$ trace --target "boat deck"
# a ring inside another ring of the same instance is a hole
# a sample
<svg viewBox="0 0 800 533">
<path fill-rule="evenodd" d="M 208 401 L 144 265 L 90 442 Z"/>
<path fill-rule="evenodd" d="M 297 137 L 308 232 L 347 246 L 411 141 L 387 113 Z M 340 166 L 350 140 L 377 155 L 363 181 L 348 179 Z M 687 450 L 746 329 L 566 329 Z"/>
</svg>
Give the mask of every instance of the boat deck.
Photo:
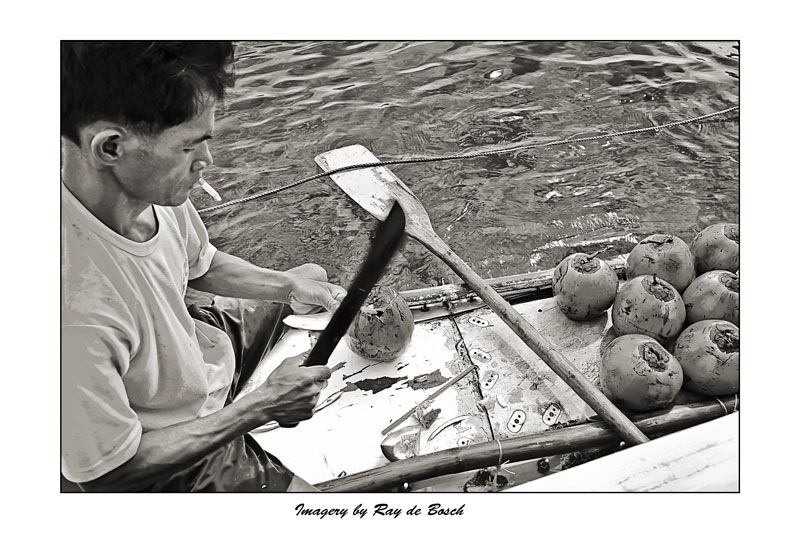
<svg viewBox="0 0 800 533">
<path fill-rule="evenodd" d="M 337 400 L 294 428 L 283 428 L 253 433 L 258 442 L 308 481 L 315 484 L 389 464 L 381 449 L 382 431 L 401 415 L 420 403 L 450 378 L 473 364 L 476 369 L 432 401 L 425 411 L 436 417 L 419 430 L 419 455 L 481 443 L 541 433 L 553 428 L 586 422 L 596 414 L 521 341 L 489 308 L 476 308 L 455 316 L 443 316 L 416 323 L 408 350 L 393 362 L 373 362 L 351 352 L 344 338 L 333 352 L 328 366 L 334 371 L 321 400 L 341 392 Z M 599 363 L 601 348 L 614 338 L 608 315 L 586 322 L 572 322 L 559 311 L 552 297 L 516 304 L 517 310 L 562 351 L 569 360 L 594 383 L 599 382 Z M 252 381 L 263 380 L 284 358 L 309 350 L 317 333 L 290 328 L 259 368 Z M 534 462 L 512 468 L 514 475 L 505 473 L 508 488 L 544 476 Z M 548 456 L 548 474 L 562 469 L 575 458 L 571 456 Z M 476 473 L 472 472 L 450 481 L 451 490 L 460 490 Z M 414 415 L 399 425 L 399 429 L 421 424 Z M 686 403 L 699 398 L 681 392 L 678 402 Z M 419 482 L 410 488 L 423 491 L 432 484 Z"/>
</svg>

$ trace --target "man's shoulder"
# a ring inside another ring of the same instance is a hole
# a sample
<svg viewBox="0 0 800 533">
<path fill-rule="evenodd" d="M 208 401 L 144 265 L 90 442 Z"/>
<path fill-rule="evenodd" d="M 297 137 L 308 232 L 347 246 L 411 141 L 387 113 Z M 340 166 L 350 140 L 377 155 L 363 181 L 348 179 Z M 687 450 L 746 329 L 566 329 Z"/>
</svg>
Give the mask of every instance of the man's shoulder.
<svg viewBox="0 0 800 533">
<path fill-rule="evenodd" d="M 113 247 L 77 224 L 66 224 L 62 220 L 61 261 L 61 300 L 62 324 L 79 323 L 94 323 L 98 317 L 128 315 L 129 302 L 135 302 L 135 298 L 129 287 L 125 266 L 114 252 Z"/>
<path fill-rule="evenodd" d="M 61 296 L 62 325 L 79 324 L 89 324 L 102 325 L 106 319 L 112 319 L 115 324 L 119 319 L 131 316 L 130 305 L 135 304 L 136 299 L 130 291 L 126 289 L 127 284 L 118 279 L 114 281 L 107 273 L 91 260 L 85 260 L 81 268 L 70 269 L 70 265 L 62 265 Z"/>
</svg>

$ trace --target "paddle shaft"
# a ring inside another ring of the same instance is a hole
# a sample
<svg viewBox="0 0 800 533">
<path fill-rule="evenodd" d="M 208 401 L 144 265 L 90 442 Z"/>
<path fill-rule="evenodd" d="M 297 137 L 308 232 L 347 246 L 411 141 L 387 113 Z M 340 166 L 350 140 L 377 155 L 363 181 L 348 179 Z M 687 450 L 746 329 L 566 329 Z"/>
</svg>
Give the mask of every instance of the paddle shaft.
<svg viewBox="0 0 800 533">
<path fill-rule="evenodd" d="M 648 442 L 648 438 L 566 358 L 484 280 L 479 276 L 434 233 L 416 231 L 411 234 L 433 253 L 441 259 L 469 285 L 481 298 L 519 337 L 605 421 L 623 437 L 626 443 L 633 445 Z"/>
</svg>

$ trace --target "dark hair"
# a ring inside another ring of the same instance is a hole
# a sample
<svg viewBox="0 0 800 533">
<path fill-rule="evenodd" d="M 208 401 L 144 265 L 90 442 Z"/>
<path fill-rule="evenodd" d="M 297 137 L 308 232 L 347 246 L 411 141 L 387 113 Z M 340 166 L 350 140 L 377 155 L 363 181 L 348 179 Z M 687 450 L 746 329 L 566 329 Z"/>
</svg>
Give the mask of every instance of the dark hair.
<svg viewBox="0 0 800 533">
<path fill-rule="evenodd" d="M 83 42 L 61 41 L 61 134 L 80 146 L 79 128 L 98 120 L 109 120 L 121 123 L 139 133 L 155 134 L 191 119 L 200 113 L 208 94 L 220 99 L 224 96 L 225 88 L 233 84 L 232 62 L 235 48 L 231 42 L 209 41 L 101 41 Z"/>
</svg>

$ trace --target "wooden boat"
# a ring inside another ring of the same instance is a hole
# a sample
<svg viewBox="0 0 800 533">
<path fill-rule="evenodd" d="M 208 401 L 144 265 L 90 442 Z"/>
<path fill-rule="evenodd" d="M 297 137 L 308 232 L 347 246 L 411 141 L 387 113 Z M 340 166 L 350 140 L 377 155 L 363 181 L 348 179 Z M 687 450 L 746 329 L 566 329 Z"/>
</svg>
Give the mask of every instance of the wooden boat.
<svg viewBox="0 0 800 533">
<path fill-rule="evenodd" d="M 291 429 L 267 426 L 252 433 L 259 443 L 320 490 L 341 492 L 422 491 L 567 490 L 738 490 L 738 417 L 726 417 L 725 424 L 708 431 L 688 429 L 738 411 L 739 397 L 709 398 L 681 392 L 673 407 L 630 417 L 652 441 L 626 449 L 620 439 L 568 385 L 554 374 L 466 285 L 455 284 L 402 292 L 414 313 L 415 329 L 408 350 L 395 361 L 377 363 L 353 353 L 343 339 L 328 362 L 333 373 L 320 404 L 333 400 L 310 419 Z M 552 270 L 486 280 L 596 385 L 599 380 L 600 350 L 614 338 L 609 315 L 586 322 L 572 322 L 560 312 L 552 298 Z M 267 355 L 245 390 L 261 381 L 285 358 L 310 349 L 318 332 L 289 328 L 273 351 Z M 413 457 L 390 461 L 382 451 L 383 431 L 405 413 L 415 408 L 447 381 L 464 370 L 466 375 L 397 427 Z M 617 462 L 599 470 L 582 475 L 582 462 L 600 466 L 614 458 Z M 627 484 L 611 479 L 601 485 L 601 474 L 628 473 Z M 620 278 L 624 278 L 624 256 L 609 261 Z M 631 468 L 646 478 L 631 483 Z M 555 482 L 565 471 L 572 471 L 564 482 Z M 662 444 L 666 434 L 676 442 Z M 644 464 L 642 457 L 649 458 L 654 464 Z M 658 475 L 670 483 L 657 483 Z"/>
</svg>

